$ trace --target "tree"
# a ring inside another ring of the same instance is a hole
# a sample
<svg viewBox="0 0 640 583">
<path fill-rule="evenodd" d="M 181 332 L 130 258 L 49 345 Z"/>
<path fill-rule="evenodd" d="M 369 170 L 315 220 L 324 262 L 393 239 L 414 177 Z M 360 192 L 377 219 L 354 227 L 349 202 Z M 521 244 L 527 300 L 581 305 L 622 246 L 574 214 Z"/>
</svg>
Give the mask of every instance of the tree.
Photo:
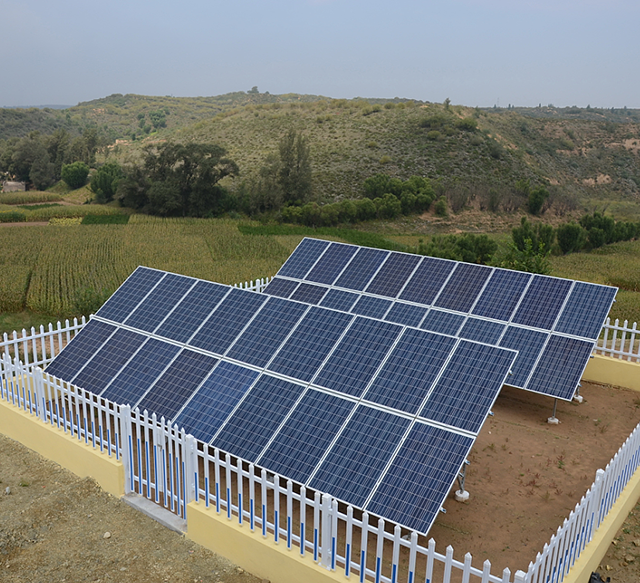
<svg viewBox="0 0 640 583">
<path fill-rule="evenodd" d="M 527 241 L 531 241 L 531 245 L 534 250 L 542 250 L 546 255 L 550 252 L 554 241 L 555 235 L 553 227 L 540 223 L 533 225 L 529 223 L 526 217 L 522 217 L 520 227 L 512 228 L 512 239 L 513 243 L 518 250 L 524 252 L 527 247 Z"/>
<path fill-rule="evenodd" d="M 529 212 L 533 215 L 538 215 L 541 213 L 543 206 L 545 202 L 549 197 L 549 192 L 543 187 L 538 187 L 529 192 L 527 203 Z"/>
<path fill-rule="evenodd" d="M 398 197 L 400 196 L 403 190 L 403 182 L 397 178 L 393 178 L 383 173 L 380 173 L 368 178 L 364 182 L 364 190 L 366 196 L 372 199 L 383 197 L 385 194 L 390 193 Z M 410 193 L 412 191 L 410 187 L 409 189 Z"/>
<path fill-rule="evenodd" d="M 115 162 L 105 164 L 96 171 L 92 177 L 90 184 L 90 188 L 95 195 L 96 202 L 100 204 L 104 204 L 113 200 L 117 190 L 118 182 L 123 176 L 121 167 Z"/>
<path fill-rule="evenodd" d="M 229 199 L 225 190 L 217 184 L 226 176 L 237 176 L 238 168 L 235 162 L 225 157 L 226 152 L 222 147 L 212 144 L 179 144 L 167 142 L 160 145 L 149 146 L 145 151 L 143 168 L 131 167 L 124 171 L 125 176 L 118 184 L 116 197 L 123 205 L 161 215 L 206 216 L 218 214 L 228 209 Z"/>
<path fill-rule="evenodd" d="M 90 168 L 83 162 L 78 161 L 71 164 L 66 164 L 62 166 L 61 173 L 62 178 L 71 189 L 78 189 L 85 185 Z"/>
<path fill-rule="evenodd" d="M 579 250 L 586 244 L 586 232 L 581 225 L 574 223 L 567 223 L 558 227 L 556 233 L 558 244 L 563 254 L 574 252 Z"/>
<path fill-rule="evenodd" d="M 39 151 L 31 166 L 29 177 L 30 180 L 38 190 L 44 190 L 53 184 L 55 178 L 54 173 L 54 166 L 50 161 L 49 155 L 43 146 Z"/>
<path fill-rule="evenodd" d="M 310 148 L 306 137 L 292 129 L 281 140 L 278 147 L 280 160 L 277 175 L 277 183 L 282 193 L 284 204 L 302 205 L 309 199 L 312 188 L 312 172 L 310 158 Z"/>
<path fill-rule="evenodd" d="M 166 120 L 165 113 L 162 109 L 157 111 L 153 111 L 149 113 L 149 117 L 154 128 L 157 130 L 161 128 L 166 127 Z"/>
<path fill-rule="evenodd" d="M 518 248 L 514 243 L 510 243 L 506 255 L 499 265 L 502 267 L 531 273 L 546 274 L 551 274 L 551 265 L 548 259 L 549 251 L 545 251 L 542 242 L 538 248 L 534 247 L 531 239 L 526 239 L 525 244 L 523 249 Z"/>
</svg>

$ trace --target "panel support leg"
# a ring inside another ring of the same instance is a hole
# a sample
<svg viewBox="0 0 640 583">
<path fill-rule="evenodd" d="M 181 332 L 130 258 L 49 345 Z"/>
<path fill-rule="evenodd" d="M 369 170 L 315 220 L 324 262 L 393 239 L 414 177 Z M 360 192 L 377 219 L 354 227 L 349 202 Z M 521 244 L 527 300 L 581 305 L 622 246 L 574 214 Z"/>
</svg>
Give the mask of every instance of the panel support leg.
<svg viewBox="0 0 640 583">
<path fill-rule="evenodd" d="M 557 397 L 554 401 L 553 415 L 552 416 L 548 418 L 548 423 L 556 425 L 560 423 L 556 416 L 557 406 L 557 401 L 558 403 Z"/>
</svg>

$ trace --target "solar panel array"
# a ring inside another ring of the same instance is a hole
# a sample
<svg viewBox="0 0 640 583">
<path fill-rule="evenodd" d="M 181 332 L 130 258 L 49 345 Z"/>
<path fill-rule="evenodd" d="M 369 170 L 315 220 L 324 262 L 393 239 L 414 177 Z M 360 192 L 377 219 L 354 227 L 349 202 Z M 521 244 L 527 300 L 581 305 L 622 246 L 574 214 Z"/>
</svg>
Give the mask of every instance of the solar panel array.
<svg viewBox="0 0 640 583">
<path fill-rule="evenodd" d="M 572 400 L 618 288 L 442 259 L 305 238 L 266 288 L 265 293 L 373 318 L 520 351 L 511 376 L 506 380 L 508 385 L 566 400 Z"/>
<path fill-rule="evenodd" d="M 380 320 L 382 298 L 361 296 L 357 313 L 345 312 L 345 291 L 322 289 L 338 309 L 314 305 L 318 286 L 280 278 L 273 287 L 286 285 L 301 301 L 267 295 L 141 267 L 136 270 L 47 368 L 46 372 L 116 402 L 132 404 L 173 421 L 197 438 L 245 460 L 419 532 L 428 532 L 513 364 L 517 352 L 473 340 L 410 327 L 413 305 L 398 306 L 398 322 Z M 341 269 L 317 270 L 315 277 L 324 282 L 339 276 L 362 287 L 387 257 L 387 252 L 365 249 L 355 272 L 340 275 Z M 377 291 L 398 293 L 399 273 L 422 258 L 402 255 L 376 281 Z M 313 270 L 307 254 L 296 252 L 282 269 L 306 273 Z M 356 254 L 357 248 L 337 246 L 333 252 L 340 262 Z M 299 252 L 311 245 L 327 245 L 306 239 Z"/>
</svg>

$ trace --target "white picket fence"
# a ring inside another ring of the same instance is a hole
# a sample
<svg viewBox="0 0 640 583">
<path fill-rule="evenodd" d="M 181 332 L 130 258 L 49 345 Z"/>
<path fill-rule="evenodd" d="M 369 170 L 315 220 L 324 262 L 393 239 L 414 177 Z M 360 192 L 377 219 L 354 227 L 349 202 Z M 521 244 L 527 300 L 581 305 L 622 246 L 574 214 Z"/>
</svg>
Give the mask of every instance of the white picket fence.
<svg viewBox="0 0 640 583">
<path fill-rule="evenodd" d="M 460 581 L 464 583 L 560 583 L 578 558 L 640 464 L 640 423 L 604 470 L 598 470 L 595 482 L 524 573 L 518 570 L 512 578 L 508 568 L 499 576 L 491 573 L 491 562 L 485 561 L 482 569 L 472 567 L 472 554 L 466 553 L 463 561 L 454 559 L 454 550 L 449 545 L 444 554 L 437 552 L 435 542 L 347 506 L 343 507 L 329 496 L 307 491 L 303 487 L 207 446 L 161 418 L 109 402 L 79 388 L 44 374 L 41 370 L 85 323 L 85 319 L 20 334 L 5 335 L 0 347 L 0 397 L 10 403 L 121 460 L 125 468 L 125 491 L 141 494 L 186 519 L 186 505 L 194 499 L 259 532 L 332 570 L 342 571 L 346 577 L 387 583 L 425 581 L 429 583 Z M 607 322 L 602 340 L 595 352 L 630 360 L 640 360 L 635 348 L 637 326 Z M 264 279 L 237 287 L 259 289 L 267 285 Z"/>
<path fill-rule="evenodd" d="M 640 362 L 640 333 L 635 322 L 631 326 L 626 319 L 621 326 L 617 318 L 613 325 L 608 317 L 602 332 L 602 334 L 594 353 L 608 356 L 633 362 Z"/>
</svg>

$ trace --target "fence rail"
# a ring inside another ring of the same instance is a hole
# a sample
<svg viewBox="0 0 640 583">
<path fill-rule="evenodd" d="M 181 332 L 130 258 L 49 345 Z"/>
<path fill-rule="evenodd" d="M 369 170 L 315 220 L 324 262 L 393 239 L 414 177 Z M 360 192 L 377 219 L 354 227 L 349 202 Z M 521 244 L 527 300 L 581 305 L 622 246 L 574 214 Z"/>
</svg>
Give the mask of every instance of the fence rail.
<svg viewBox="0 0 640 583">
<path fill-rule="evenodd" d="M 499 576 L 491 573 L 491 562 L 485 561 L 481 570 L 472 565 L 472 557 L 468 552 L 462 561 L 455 559 L 453 547 L 447 547 L 444 554 L 436 551 L 436 542 L 335 501 L 328 495 L 307 490 L 301 486 L 206 445 L 164 419 L 101 399 L 89 392 L 44 374 L 42 369 L 86 323 L 84 319 L 28 332 L 5 334 L 0 346 L 0 398 L 122 461 L 125 469 L 125 491 L 140 494 L 186 519 L 186 506 L 194 500 L 256 530 L 277 543 L 282 542 L 330 570 L 342 571 L 346 577 L 388 583 L 423 581 L 505 583 L 561 583 L 640 465 L 640 423 L 634 430 L 604 470 L 598 470 L 594 483 L 528 568 L 527 572 L 517 571 L 512 578 L 508 568 Z M 602 338 L 593 352 L 640 363 L 637 324 L 606 321 Z M 270 280 L 257 280 L 236 287 L 261 291 Z"/>
</svg>

